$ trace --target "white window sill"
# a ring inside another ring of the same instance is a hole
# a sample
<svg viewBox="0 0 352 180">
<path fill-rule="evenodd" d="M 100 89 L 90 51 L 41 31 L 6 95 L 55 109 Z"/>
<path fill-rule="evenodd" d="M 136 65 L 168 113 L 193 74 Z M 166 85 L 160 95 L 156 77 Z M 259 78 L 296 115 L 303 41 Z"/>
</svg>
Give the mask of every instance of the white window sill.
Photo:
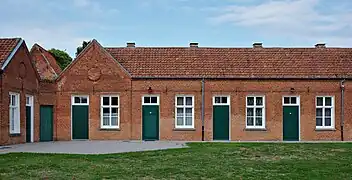
<svg viewBox="0 0 352 180">
<path fill-rule="evenodd" d="M 246 126 L 245 131 L 266 131 L 268 130 L 264 127 L 247 127 Z"/>
<path fill-rule="evenodd" d="M 319 131 L 335 131 L 337 130 L 333 127 L 316 127 L 316 129 L 314 130 Z"/>
<path fill-rule="evenodd" d="M 177 127 L 172 130 L 174 131 L 193 131 L 197 130 L 193 127 Z"/>
</svg>

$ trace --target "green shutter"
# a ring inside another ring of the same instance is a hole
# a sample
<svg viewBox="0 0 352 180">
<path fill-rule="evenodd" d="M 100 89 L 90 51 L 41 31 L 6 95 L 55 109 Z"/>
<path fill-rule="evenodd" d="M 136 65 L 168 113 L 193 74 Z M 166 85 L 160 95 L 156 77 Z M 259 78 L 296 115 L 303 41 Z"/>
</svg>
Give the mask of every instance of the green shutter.
<svg viewBox="0 0 352 180">
<path fill-rule="evenodd" d="M 158 140 L 159 138 L 159 106 L 157 105 L 144 105 L 142 108 L 142 122 L 143 120 L 142 127 L 142 139 L 145 140 Z"/>
<path fill-rule="evenodd" d="M 213 139 L 216 140 L 229 140 L 229 106 L 227 105 L 215 105 L 217 106 L 213 106 Z"/>
<path fill-rule="evenodd" d="M 72 139 L 89 139 L 88 133 L 89 129 L 88 122 L 89 112 L 88 114 L 89 108 L 89 106 L 85 105 L 73 105 L 72 108 Z"/>
<path fill-rule="evenodd" d="M 299 141 L 299 107 L 297 106 L 284 106 L 283 109 L 283 140 L 286 141 Z"/>
<path fill-rule="evenodd" d="M 40 106 L 40 141 L 52 141 L 53 139 L 53 107 L 51 106 Z"/>
</svg>

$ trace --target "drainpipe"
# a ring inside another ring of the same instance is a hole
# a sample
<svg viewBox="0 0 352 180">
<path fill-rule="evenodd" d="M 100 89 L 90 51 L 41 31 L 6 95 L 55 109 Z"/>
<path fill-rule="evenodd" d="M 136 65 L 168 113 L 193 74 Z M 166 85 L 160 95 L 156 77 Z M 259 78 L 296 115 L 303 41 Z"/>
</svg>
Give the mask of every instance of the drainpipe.
<svg viewBox="0 0 352 180">
<path fill-rule="evenodd" d="M 0 124 L 1 124 L 3 117 L 3 106 L 4 108 L 3 99 L 3 71 L 4 70 L 0 69 L 0 80 L 1 84 L 0 89 L 1 93 L 0 91 L 0 102 L 1 106 L 0 109 L 1 107 L 0 112 Z M 2 136 L 1 129 L 3 128 L 0 128 L 0 142 L 2 142 Z"/>
<path fill-rule="evenodd" d="M 341 141 L 344 141 L 344 128 L 343 130 L 344 126 L 344 94 L 345 86 L 344 84 L 345 80 L 342 80 L 340 84 L 341 94 Z"/>
<path fill-rule="evenodd" d="M 202 128 L 202 141 L 204 141 L 204 108 L 205 104 L 204 106 L 205 102 L 204 87 L 204 79 L 203 77 L 201 82 L 202 84 L 201 88 L 202 98 L 202 104 L 201 102 L 202 107 L 201 112 Z"/>
</svg>

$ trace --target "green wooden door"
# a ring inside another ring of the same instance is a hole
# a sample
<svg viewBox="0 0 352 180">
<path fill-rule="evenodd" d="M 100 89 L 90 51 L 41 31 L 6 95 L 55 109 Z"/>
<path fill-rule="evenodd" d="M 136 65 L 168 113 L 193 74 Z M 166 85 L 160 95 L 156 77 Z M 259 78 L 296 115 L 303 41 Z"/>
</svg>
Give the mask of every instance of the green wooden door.
<svg viewBox="0 0 352 180">
<path fill-rule="evenodd" d="M 53 139 L 53 107 L 51 106 L 40 106 L 40 141 L 52 141 Z"/>
<path fill-rule="evenodd" d="M 286 141 L 299 141 L 299 107 L 297 106 L 284 106 L 283 109 L 283 140 Z"/>
<path fill-rule="evenodd" d="M 31 142 L 31 106 L 26 106 L 26 142 Z"/>
<path fill-rule="evenodd" d="M 217 106 L 213 106 L 213 140 L 229 140 L 229 106 L 227 105 L 215 105 Z"/>
<path fill-rule="evenodd" d="M 159 138 L 159 106 L 157 105 L 144 105 L 142 108 L 142 139 L 145 140 L 158 140 Z"/>
<path fill-rule="evenodd" d="M 88 114 L 89 106 L 87 105 L 73 105 L 72 108 L 72 139 L 89 139 L 88 132 L 89 128 L 88 127 L 88 122 L 89 112 Z"/>
</svg>

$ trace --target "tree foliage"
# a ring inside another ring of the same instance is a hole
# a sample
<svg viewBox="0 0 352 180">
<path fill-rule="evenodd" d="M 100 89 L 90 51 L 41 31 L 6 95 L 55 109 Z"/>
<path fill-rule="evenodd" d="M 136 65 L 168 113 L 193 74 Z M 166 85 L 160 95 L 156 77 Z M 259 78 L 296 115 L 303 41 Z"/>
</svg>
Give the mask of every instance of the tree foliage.
<svg viewBox="0 0 352 180">
<path fill-rule="evenodd" d="M 69 55 L 69 54 L 64 51 L 57 49 L 52 48 L 52 49 L 49 50 L 49 51 L 51 54 L 56 60 L 56 61 L 62 70 L 66 68 L 72 61 L 72 59 Z"/>
<path fill-rule="evenodd" d="M 88 44 L 92 41 L 83 41 L 82 44 L 82 46 L 77 47 L 76 56 L 77 57 L 81 51 L 83 51 L 86 46 L 88 46 Z"/>
</svg>

